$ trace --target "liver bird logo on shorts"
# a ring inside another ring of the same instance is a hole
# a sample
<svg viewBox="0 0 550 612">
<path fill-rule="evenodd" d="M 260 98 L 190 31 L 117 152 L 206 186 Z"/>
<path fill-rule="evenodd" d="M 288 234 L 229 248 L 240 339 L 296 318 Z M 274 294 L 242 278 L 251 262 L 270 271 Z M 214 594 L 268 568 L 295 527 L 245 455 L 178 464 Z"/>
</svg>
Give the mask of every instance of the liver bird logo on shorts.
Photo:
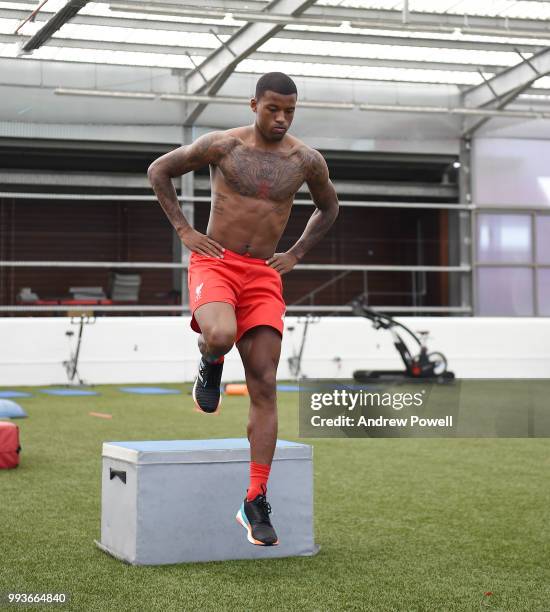
<svg viewBox="0 0 550 612">
<path fill-rule="evenodd" d="M 202 290 L 204 283 L 204 282 L 202 283 L 196 287 L 195 292 L 195 301 L 197 301 L 200 299 Z"/>
</svg>

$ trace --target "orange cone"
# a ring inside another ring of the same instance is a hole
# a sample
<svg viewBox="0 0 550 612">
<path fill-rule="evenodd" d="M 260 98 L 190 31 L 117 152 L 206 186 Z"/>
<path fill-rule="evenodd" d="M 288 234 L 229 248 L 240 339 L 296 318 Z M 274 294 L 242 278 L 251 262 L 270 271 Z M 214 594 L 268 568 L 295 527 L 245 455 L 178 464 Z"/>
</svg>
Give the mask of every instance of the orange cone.
<svg viewBox="0 0 550 612">
<path fill-rule="evenodd" d="M 246 384 L 242 383 L 236 384 L 238 383 L 229 383 L 225 385 L 225 395 L 233 395 L 244 396 L 248 395 L 248 390 Z"/>
</svg>

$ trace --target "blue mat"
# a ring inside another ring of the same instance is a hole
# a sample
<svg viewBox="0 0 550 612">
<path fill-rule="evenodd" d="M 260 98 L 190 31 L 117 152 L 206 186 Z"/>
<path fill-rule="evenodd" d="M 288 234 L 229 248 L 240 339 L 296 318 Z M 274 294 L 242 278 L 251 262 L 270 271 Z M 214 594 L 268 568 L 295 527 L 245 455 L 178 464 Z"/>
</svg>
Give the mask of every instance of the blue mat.
<svg viewBox="0 0 550 612">
<path fill-rule="evenodd" d="M 294 391 L 299 391 L 300 387 L 297 385 L 291 385 L 279 384 L 281 385 L 277 385 L 277 390 L 280 391 L 289 391 L 287 392 Z"/>
<path fill-rule="evenodd" d="M 40 392 L 45 394 L 63 396 L 91 396 L 100 395 L 95 391 L 88 390 L 82 389 L 78 389 L 39 389 Z"/>
<path fill-rule="evenodd" d="M 28 416 L 24 410 L 17 403 L 7 399 L 0 399 L 0 417 L 17 418 L 24 418 Z"/>
<path fill-rule="evenodd" d="M 24 392 L 8 390 L 0 390 L 0 398 L 4 398 L 25 397 L 32 397 L 32 394 Z"/>
<path fill-rule="evenodd" d="M 119 390 L 126 393 L 141 394 L 147 395 L 149 394 L 158 395 L 177 394 L 181 393 L 178 389 L 169 389 L 154 387 L 120 387 Z"/>
</svg>

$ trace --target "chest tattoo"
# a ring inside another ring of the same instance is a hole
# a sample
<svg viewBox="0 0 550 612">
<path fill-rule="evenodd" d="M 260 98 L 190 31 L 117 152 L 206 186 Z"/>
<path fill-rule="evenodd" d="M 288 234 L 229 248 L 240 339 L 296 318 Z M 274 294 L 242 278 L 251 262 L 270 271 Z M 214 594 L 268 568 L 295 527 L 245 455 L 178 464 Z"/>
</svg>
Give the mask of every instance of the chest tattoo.
<svg viewBox="0 0 550 612">
<path fill-rule="evenodd" d="M 218 164 L 228 185 L 241 195 L 269 200 L 285 200 L 292 197 L 304 182 L 304 169 L 300 158 L 295 155 L 283 156 L 279 154 L 255 150 L 249 147 L 237 146 Z"/>
</svg>

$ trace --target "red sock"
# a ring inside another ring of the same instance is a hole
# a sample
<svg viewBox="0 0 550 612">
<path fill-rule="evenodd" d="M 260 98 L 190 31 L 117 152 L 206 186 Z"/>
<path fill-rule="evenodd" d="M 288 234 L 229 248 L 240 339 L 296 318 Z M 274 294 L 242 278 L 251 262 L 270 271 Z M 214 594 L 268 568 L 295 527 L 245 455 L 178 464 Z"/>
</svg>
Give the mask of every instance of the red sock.
<svg viewBox="0 0 550 612">
<path fill-rule="evenodd" d="M 259 464 L 251 461 L 250 464 L 250 485 L 247 491 L 247 501 L 251 501 L 261 494 L 265 495 L 267 488 L 267 483 L 270 471 L 270 465 Z"/>
</svg>

